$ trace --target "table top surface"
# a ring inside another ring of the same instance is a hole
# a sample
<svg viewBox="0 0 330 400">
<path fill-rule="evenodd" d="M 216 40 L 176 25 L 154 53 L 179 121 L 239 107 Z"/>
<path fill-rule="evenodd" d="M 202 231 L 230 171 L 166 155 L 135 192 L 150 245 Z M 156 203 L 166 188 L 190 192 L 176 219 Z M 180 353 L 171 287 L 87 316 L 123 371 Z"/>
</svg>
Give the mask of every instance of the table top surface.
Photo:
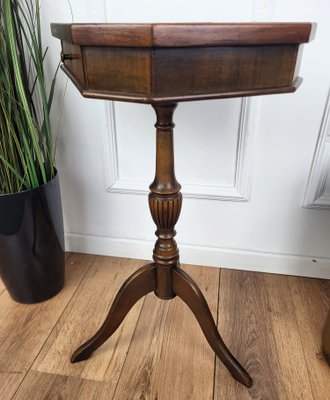
<svg viewBox="0 0 330 400">
<path fill-rule="evenodd" d="M 98 23 L 74 23 L 70 24 L 55 23 L 51 24 L 52 35 L 75 45 L 86 46 L 142 47 L 184 47 L 207 46 L 238 46 L 282 44 L 299 44 L 311 41 L 315 35 L 316 24 L 312 23 L 166 23 L 144 24 Z"/>
</svg>

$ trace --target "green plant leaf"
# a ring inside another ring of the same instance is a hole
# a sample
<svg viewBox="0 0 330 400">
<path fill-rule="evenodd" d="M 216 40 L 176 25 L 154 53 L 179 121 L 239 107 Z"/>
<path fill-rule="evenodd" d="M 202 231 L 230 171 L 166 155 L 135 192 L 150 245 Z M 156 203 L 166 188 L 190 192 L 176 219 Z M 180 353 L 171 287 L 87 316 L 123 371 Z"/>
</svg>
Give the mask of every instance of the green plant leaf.
<svg viewBox="0 0 330 400">
<path fill-rule="evenodd" d="M 36 187 L 46 182 L 53 177 L 55 168 L 55 161 L 53 141 L 50 120 L 50 113 L 54 92 L 58 67 L 56 68 L 49 92 L 47 90 L 44 69 L 44 62 L 48 49 L 43 50 L 42 44 L 39 0 L 0 0 L 0 161 L 0 193 L 9 193 Z"/>
</svg>

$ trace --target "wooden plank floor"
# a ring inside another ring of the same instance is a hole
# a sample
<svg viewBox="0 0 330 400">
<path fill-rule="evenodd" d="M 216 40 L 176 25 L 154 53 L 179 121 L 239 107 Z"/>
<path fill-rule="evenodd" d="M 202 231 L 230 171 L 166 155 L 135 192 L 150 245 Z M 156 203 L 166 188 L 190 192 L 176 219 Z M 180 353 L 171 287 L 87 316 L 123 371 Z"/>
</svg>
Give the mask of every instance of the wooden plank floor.
<svg viewBox="0 0 330 400">
<path fill-rule="evenodd" d="M 271 400 L 329 400 L 330 370 L 322 356 L 320 338 L 322 328 L 330 302 L 330 281 L 192 266 L 182 266 L 198 284 L 205 296 L 225 342 L 254 378 L 254 387 L 247 389 L 234 381 L 220 362 L 216 360 L 190 310 L 178 299 L 163 301 L 150 294 L 136 304 L 114 336 L 97 350 L 91 359 L 74 365 L 70 364 L 69 357 L 74 349 L 93 334 L 103 320 L 119 287 L 134 270 L 143 265 L 142 261 L 77 254 L 67 254 L 67 275 L 65 288 L 58 296 L 44 303 L 26 306 L 13 302 L 0 281 L 0 400 L 47 400 L 51 399 L 72 400 L 189 400 L 246 400 L 250 399 Z"/>
</svg>

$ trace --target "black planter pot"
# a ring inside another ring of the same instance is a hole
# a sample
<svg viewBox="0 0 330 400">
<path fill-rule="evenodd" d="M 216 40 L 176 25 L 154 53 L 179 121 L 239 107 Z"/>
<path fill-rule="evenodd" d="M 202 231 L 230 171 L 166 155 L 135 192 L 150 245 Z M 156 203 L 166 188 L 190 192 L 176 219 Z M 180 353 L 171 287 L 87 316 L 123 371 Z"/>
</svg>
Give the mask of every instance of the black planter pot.
<svg viewBox="0 0 330 400">
<path fill-rule="evenodd" d="M 0 195 L 0 276 L 12 298 L 18 302 L 28 304 L 44 301 L 56 295 L 62 288 L 64 284 L 64 272 L 65 268 L 64 251 L 64 232 L 60 190 L 58 174 L 51 181 L 35 189 L 7 195 Z"/>
</svg>

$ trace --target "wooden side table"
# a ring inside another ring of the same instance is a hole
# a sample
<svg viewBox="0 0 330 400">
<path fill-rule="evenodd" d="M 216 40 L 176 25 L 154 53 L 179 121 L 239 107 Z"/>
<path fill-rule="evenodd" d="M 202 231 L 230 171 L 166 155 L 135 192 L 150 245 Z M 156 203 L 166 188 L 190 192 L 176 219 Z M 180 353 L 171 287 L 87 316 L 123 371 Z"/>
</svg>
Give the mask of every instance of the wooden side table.
<svg viewBox="0 0 330 400">
<path fill-rule="evenodd" d="M 187 101 L 294 92 L 302 80 L 297 75 L 302 48 L 301 44 L 312 40 L 316 25 L 307 23 L 215 24 L 51 24 L 52 35 L 62 40 L 62 68 L 84 97 L 152 104 L 157 117 L 156 171 L 154 181 L 150 184 L 149 204 L 152 217 L 157 227 L 157 239 L 153 253 L 153 262 L 136 271 L 123 285 L 118 293 L 102 326 L 93 337 L 75 351 L 71 358 L 72 362 L 85 360 L 115 332 L 131 308 L 140 298 L 153 291 L 160 298 L 166 300 L 179 296 L 191 309 L 198 321 L 209 344 L 235 379 L 248 387 L 252 386 L 252 379 L 230 352 L 222 340 L 203 294 L 193 280 L 180 268 L 178 247 L 174 239 L 176 233 L 174 229 L 179 217 L 182 203 L 181 187 L 175 177 L 173 139 L 173 114 L 178 102 Z"/>
</svg>

